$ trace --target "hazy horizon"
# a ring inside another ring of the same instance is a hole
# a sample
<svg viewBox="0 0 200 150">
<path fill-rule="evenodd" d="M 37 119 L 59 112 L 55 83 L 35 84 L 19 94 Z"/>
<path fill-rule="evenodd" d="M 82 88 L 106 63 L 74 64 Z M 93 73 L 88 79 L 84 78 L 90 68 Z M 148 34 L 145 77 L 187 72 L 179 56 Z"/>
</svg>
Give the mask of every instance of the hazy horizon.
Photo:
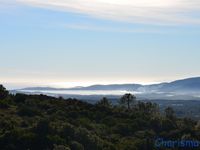
<svg viewBox="0 0 200 150">
<path fill-rule="evenodd" d="M 158 82 L 150 82 L 146 83 L 142 82 L 102 82 L 96 82 L 78 83 L 77 82 L 75 83 L 62 82 L 54 83 L 38 84 L 40 83 L 35 84 L 27 83 L 8 83 L 4 82 L 0 83 L 1 84 L 3 84 L 6 88 L 10 90 L 19 89 L 27 88 L 32 87 L 43 87 L 60 88 L 68 88 L 81 87 L 85 87 L 95 85 L 103 85 L 120 84 L 134 84 L 149 85 L 153 84 L 168 83 L 178 80 L 188 79 L 191 78 L 196 78 L 200 76 L 192 76 L 194 77 L 176 78 L 178 79 L 169 80 L 165 80 Z"/>
</svg>

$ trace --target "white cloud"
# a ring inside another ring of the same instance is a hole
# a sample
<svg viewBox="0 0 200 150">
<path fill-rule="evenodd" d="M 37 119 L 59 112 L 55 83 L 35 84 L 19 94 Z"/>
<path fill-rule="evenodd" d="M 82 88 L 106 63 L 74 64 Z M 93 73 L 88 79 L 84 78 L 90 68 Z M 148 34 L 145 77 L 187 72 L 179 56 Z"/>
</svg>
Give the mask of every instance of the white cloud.
<svg viewBox="0 0 200 150">
<path fill-rule="evenodd" d="M 45 8 L 58 10 L 78 13 L 86 15 L 97 18 L 108 19 L 119 21 L 124 21 L 136 23 L 166 24 L 200 24 L 200 18 L 195 14 L 200 13 L 200 0 L 16 0 L 18 3 L 30 5 L 32 6 Z"/>
<path fill-rule="evenodd" d="M 157 33 L 161 34 L 165 33 L 165 34 L 169 32 L 170 31 L 163 32 L 165 31 L 161 31 L 156 28 L 143 28 L 139 27 L 135 28 L 119 27 L 109 26 L 102 26 L 101 24 L 101 26 L 94 24 L 89 24 L 73 23 L 67 23 L 65 24 L 61 24 L 61 28 L 62 27 L 70 29 L 81 30 L 93 31 L 108 32 L 113 32 L 130 33 L 154 33 L 159 34 Z"/>
</svg>

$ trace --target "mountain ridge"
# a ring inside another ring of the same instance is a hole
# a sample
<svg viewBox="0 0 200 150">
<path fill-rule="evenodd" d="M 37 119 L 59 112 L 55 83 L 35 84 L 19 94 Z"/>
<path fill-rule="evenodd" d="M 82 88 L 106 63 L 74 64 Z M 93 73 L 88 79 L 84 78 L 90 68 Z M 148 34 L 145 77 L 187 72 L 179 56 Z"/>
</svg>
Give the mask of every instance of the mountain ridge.
<svg viewBox="0 0 200 150">
<path fill-rule="evenodd" d="M 177 80 L 170 82 L 163 82 L 156 84 L 151 84 L 147 85 L 131 83 L 129 84 L 111 84 L 103 85 L 99 84 L 83 87 L 64 88 L 45 87 L 29 87 L 17 90 L 42 90 L 46 91 L 51 90 L 87 90 L 124 90 L 131 91 L 156 92 L 173 92 L 177 91 L 179 92 L 184 91 L 182 92 L 191 91 L 199 91 L 200 93 L 200 77 L 191 77 L 193 78 L 189 78 Z"/>
</svg>

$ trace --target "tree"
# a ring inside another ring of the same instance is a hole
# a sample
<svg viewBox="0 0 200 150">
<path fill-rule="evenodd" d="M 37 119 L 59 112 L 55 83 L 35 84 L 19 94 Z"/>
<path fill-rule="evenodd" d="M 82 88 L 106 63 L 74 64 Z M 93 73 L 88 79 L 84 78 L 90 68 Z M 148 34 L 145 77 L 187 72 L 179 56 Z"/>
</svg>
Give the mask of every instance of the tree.
<svg viewBox="0 0 200 150">
<path fill-rule="evenodd" d="M 175 113 L 173 109 L 174 108 L 168 107 L 165 109 L 165 114 L 166 118 L 170 119 L 171 120 L 175 118 Z"/>
<path fill-rule="evenodd" d="M 144 112 L 146 114 L 151 115 L 155 114 L 159 114 L 159 108 L 158 104 L 150 102 L 145 102 L 147 103 L 143 102 L 138 102 L 137 107 L 137 108 L 140 112 Z"/>
<path fill-rule="evenodd" d="M 111 107 L 112 105 L 110 101 L 105 97 L 104 97 L 98 102 L 97 103 L 98 106 Z"/>
<path fill-rule="evenodd" d="M 195 128 L 200 131 L 200 120 L 199 120 L 196 125 Z"/>
<path fill-rule="evenodd" d="M 2 86 L 4 85 L 0 85 L 0 99 L 4 99 L 8 96 L 8 92 L 5 87 Z"/>
<path fill-rule="evenodd" d="M 25 94 L 17 93 L 14 98 L 14 101 L 17 103 L 25 103 L 26 98 L 27 96 Z"/>
<path fill-rule="evenodd" d="M 135 104 L 136 100 L 136 99 L 135 95 L 130 94 L 132 93 L 128 93 L 124 95 L 121 97 L 119 104 L 120 103 L 122 105 L 127 105 L 128 110 L 130 110 L 131 105 L 134 104 Z"/>
</svg>

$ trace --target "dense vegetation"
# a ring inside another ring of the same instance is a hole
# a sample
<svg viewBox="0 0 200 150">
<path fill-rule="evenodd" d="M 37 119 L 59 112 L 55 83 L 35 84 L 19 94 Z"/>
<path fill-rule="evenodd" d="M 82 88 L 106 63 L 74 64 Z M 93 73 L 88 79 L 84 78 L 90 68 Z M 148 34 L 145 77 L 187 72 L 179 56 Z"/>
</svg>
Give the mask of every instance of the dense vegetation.
<svg viewBox="0 0 200 150">
<path fill-rule="evenodd" d="M 177 118 L 174 114 L 173 109 L 167 108 L 164 115 L 160 114 L 158 105 L 148 102 L 136 102 L 135 96 L 128 94 L 123 96 L 118 105 L 112 106 L 108 99 L 104 98 L 95 104 L 91 104 L 74 99 L 70 99 L 56 98 L 43 95 L 22 95 L 24 94 L 9 95 L 4 87 L 0 85 L 0 150 L 152 150 L 156 149 L 154 144 L 157 137 L 160 137 L 173 140 L 182 139 L 187 139 L 200 140 L 200 123 L 186 118 Z"/>
<path fill-rule="evenodd" d="M 160 109 L 161 112 L 165 112 L 163 111 L 167 108 L 165 107 L 170 107 L 174 109 L 176 116 L 181 117 L 179 118 L 187 117 L 191 118 L 195 120 L 200 120 L 200 101 L 198 100 L 151 100 L 151 102 L 156 103 L 159 105 Z M 145 100 L 144 102 L 146 102 Z"/>
</svg>

